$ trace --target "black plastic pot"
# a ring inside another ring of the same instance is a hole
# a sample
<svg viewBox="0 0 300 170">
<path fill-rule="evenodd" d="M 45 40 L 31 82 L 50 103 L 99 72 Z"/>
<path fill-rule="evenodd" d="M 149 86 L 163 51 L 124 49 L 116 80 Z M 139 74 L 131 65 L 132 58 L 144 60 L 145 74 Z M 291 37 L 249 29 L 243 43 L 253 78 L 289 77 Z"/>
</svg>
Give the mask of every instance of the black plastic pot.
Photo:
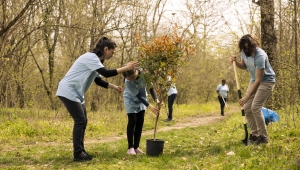
<svg viewBox="0 0 300 170">
<path fill-rule="evenodd" d="M 149 156 L 158 156 L 162 154 L 163 154 L 164 142 L 164 140 L 158 139 L 147 139 L 146 142 L 146 155 Z"/>
</svg>

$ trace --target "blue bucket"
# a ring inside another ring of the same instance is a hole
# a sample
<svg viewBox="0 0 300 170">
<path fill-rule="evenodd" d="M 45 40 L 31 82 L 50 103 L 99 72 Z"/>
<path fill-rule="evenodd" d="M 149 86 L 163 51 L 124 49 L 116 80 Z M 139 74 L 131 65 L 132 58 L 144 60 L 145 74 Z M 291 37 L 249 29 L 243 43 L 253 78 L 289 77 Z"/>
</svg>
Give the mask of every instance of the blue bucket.
<svg viewBox="0 0 300 170">
<path fill-rule="evenodd" d="M 265 122 L 267 126 L 270 122 L 275 122 L 279 121 L 279 116 L 275 111 L 262 107 L 262 112 L 265 119 Z"/>
</svg>

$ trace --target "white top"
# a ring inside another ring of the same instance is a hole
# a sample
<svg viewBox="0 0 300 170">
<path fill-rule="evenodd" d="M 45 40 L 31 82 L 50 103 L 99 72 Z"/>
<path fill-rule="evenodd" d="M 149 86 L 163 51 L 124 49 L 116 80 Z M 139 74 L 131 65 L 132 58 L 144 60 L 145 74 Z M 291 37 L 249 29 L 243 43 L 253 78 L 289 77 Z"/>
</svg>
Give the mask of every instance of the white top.
<svg viewBox="0 0 300 170">
<path fill-rule="evenodd" d="M 223 98 L 227 98 L 227 92 L 229 91 L 229 87 L 225 84 L 224 85 L 220 84 L 218 85 L 216 90 L 218 90 L 220 94 Z"/>
<path fill-rule="evenodd" d="M 173 94 L 177 94 L 178 92 L 176 88 L 175 83 L 172 83 L 168 89 L 167 87 L 168 92 L 168 96 L 172 95 Z M 167 80 L 167 82 L 170 82 L 172 80 L 170 75 L 169 77 L 168 75 Z"/>
<path fill-rule="evenodd" d="M 100 68 L 104 67 L 97 55 L 95 53 L 87 52 L 79 57 L 73 64 L 62 80 L 59 82 L 58 89 L 56 95 L 57 96 L 61 96 L 73 101 L 78 102 L 84 103 L 84 94 L 88 89 L 89 88 L 96 77 L 100 77 L 100 75 L 96 70 Z"/>
</svg>

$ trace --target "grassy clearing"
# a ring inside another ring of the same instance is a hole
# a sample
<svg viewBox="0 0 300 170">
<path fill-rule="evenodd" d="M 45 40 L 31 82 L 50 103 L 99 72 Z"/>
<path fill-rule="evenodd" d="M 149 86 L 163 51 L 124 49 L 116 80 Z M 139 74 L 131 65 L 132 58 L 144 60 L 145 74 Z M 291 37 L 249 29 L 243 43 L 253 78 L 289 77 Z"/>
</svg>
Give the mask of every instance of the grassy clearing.
<svg viewBox="0 0 300 170">
<path fill-rule="evenodd" d="M 127 139 L 123 139 L 112 142 L 100 143 L 87 143 L 86 148 L 90 153 L 96 156 L 92 161 L 80 163 L 76 163 L 72 162 L 72 146 L 71 142 L 72 120 L 64 110 L 58 112 L 38 111 L 33 110 L 1 109 L 0 122 L 0 152 L 0 168 L 3 169 L 140 169 L 241 169 L 296 169 L 300 167 L 299 128 L 300 120 L 295 118 L 295 113 L 292 116 L 279 112 L 282 119 L 278 122 L 268 126 L 270 144 L 258 146 L 244 146 L 241 141 L 244 137 L 244 134 L 240 112 L 229 115 L 226 120 L 220 123 L 196 127 L 192 128 L 188 127 L 184 129 L 158 133 L 158 138 L 165 139 L 164 154 L 159 157 L 150 157 L 143 155 L 133 156 L 129 156 L 125 154 L 127 150 Z M 89 119 L 88 128 L 86 132 L 86 140 L 106 138 L 110 136 L 120 136 L 126 134 L 126 126 L 127 118 L 125 113 L 117 112 L 105 112 L 101 113 L 89 113 Z M 175 106 L 176 120 L 177 122 L 184 118 L 199 115 L 213 115 L 218 114 L 218 103 L 210 103 L 203 105 L 185 105 Z M 149 111 L 146 116 L 145 129 L 153 129 L 155 118 Z M 152 135 L 142 135 L 141 148 L 145 151 L 147 138 L 152 138 Z M 170 126 L 173 124 L 160 121 L 159 127 Z M 161 119 L 164 119 L 166 111 L 163 109 Z M 231 155 L 226 155 L 231 152 L 235 154 Z"/>
</svg>

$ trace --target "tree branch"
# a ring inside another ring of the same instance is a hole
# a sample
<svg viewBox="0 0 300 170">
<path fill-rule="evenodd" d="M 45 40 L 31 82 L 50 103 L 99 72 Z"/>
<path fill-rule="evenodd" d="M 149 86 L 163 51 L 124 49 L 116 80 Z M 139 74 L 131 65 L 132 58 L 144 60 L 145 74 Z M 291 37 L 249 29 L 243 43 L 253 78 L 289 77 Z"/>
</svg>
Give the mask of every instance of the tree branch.
<svg viewBox="0 0 300 170">
<path fill-rule="evenodd" d="M 1 30 L 0 31 L 0 37 L 4 36 L 2 35 L 4 34 L 14 25 L 16 24 L 19 19 L 23 16 L 26 11 L 32 3 L 33 2 L 36 0 L 29 0 L 27 3 L 18 15 L 5 27 Z"/>
</svg>

